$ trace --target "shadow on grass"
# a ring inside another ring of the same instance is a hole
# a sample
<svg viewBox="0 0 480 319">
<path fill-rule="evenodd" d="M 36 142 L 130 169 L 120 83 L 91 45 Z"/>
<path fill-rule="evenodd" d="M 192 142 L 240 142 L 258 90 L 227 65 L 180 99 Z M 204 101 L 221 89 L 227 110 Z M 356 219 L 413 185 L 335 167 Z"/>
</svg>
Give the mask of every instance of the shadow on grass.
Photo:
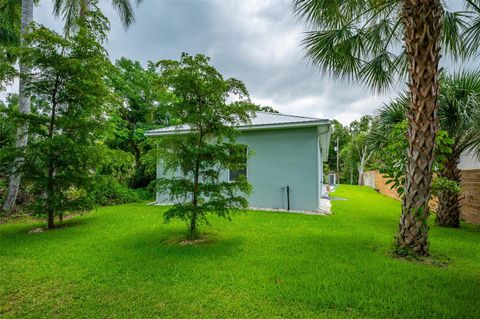
<svg viewBox="0 0 480 319">
<path fill-rule="evenodd" d="M 54 229 L 47 229 L 46 221 L 39 219 L 33 219 L 26 223 L 5 225 L 0 231 L 0 245 L 9 245 L 10 248 L 15 247 L 20 247 L 23 245 L 39 244 L 53 239 L 53 237 L 63 237 L 69 234 L 68 230 L 71 230 L 88 226 L 88 225 L 96 223 L 98 218 L 95 216 L 90 216 L 87 218 L 81 218 L 86 215 L 80 215 L 63 221 L 62 223 L 56 222 Z"/>
<path fill-rule="evenodd" d="M 231 237 L 225 238 L 214 232 L 203 232 L 199 234 L 200 242 L 193 244 L 185 244 L 186 237 L 186 232 L 178 228 L 172 229 L 159 226 L 158 228 L 147 231 L 143 231 L 117 241 L 116 245 L 123 249 L 132 250 L 139 254 L 145 254 L 155 256 L 159 256 L 192 257 L 196 256 L 201 257 L 219 257 L 232 256 L 237 252 L 244 241 L 242 237 Z"/>
</svg>

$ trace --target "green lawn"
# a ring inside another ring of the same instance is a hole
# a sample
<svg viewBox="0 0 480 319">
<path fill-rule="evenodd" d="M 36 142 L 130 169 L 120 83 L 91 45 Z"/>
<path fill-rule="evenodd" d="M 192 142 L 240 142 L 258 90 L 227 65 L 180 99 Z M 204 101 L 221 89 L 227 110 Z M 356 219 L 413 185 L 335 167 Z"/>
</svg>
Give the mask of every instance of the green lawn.
<svg viewBox="0 0 480 319">
<path fill-rule="evenodd" d="M 208 242 L 193 246 L 179 245 L 178 241 L 186 233 L 183 223 L 163 224 L 162 216 L 163 208 L 134 204 L 103 208 L 67 221 L 68 227 L 47 232 L 28 234 L 40 223 L 26 222 L 0 225 L 0 317 L 56 318 L 141 318 L 164 317 L 181 318 L 270 317 L 385 318 L 480 318 L 480 227 L 463 224 L 459 230 L 431 228 L 431 253 L 450 257 L 450 265 L 446 268 L 394 259 L 388 255 L 399 218 L 400 204 L 367 188 L 341 186 L 334 194 L 350 200 L 333 202 L 334 216 L 314 216 L 284 213 L 252 212 L 235 216 L 232 222 L 211 217 L 211 226 L 201 227 L 207 232 Z"/>
</svg>

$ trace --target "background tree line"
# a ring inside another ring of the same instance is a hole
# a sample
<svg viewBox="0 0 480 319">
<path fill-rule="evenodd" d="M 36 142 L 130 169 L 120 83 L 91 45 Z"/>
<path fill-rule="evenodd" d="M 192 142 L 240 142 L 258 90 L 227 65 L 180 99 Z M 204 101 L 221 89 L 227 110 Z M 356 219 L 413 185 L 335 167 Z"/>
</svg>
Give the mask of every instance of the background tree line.
<svg viewBox="0 0 480 319">
<path fill-rule="evenodd" d="M 369 115 L 364 115 L 358 120 L 353 121 L 347 126 L 336 120 L 332 120 L 331 129 L 332 130 L 329 148 L 329 156 L 324 168 L 324 173 L 336 173 L 339 183 L 363 185 L 362 175 L 364 171 L 372 167 L 372 152 L 371 148 L 367 142 L 367 138 L 370 132 L 372 124 L 373 116 Z"/>
</svg>

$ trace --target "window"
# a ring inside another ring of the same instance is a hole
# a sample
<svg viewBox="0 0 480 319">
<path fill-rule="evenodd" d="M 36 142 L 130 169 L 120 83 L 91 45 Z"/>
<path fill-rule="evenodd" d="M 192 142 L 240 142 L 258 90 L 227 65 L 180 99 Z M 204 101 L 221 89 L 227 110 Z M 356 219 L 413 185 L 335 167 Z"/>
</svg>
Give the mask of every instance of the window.
<svg viewBox="0 0 480 319">
<path fill-rule="evenodd" d="M 229 172 L 229 181 L 235 181 L 237 180 L 239 176 L 246 176 L 247 174 L 247 146 L 242 146 L 240 150 L 241 154 L 242 158 L 243 156 L 243 161 L 241 165 L 234 169 L 230 169 Z"/>
</svg>

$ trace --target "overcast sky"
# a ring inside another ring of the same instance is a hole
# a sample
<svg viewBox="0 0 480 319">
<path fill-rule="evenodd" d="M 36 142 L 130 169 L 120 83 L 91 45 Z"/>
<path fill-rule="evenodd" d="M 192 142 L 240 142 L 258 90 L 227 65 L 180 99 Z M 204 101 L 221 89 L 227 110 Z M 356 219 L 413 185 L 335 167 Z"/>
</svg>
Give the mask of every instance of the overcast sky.
<svg viewBox="0 0 480 319">
<path fill-rule="evenodd" d="M 300 43 L 305 26 L 292 15 L 291 0 L 144 0 L 136 10 L 136 21 L 126 32 L 120 23 L 115 11 L 110 7 L 110 1 L 100 0 L 102 10 L 111 21 L 112 27 L 106 47 L 113 61 L 123 56 L 140 61 L 144 64 L 149 60 L 156 61 L 163 59 L 178 59 L 183 51 L 191 54 L 202 53 L 211 57 L 212 64 L 226 77 L 234 77 L 245 82 L 253 101 L 258 104 L 269 105 L 283 113 L 333 119 L 337 119 L 346 125 L 364 114 L 370 114 L 395 94 L 377 95 L 357 84 L 334 81 L 323 75 L 305 59 Z M 62 23 L 53 19 L 51 1 L 41 1 L 41 6 L 34 9 L 34 19 L 38 22 L 61 31 Z"/>
</svg>

